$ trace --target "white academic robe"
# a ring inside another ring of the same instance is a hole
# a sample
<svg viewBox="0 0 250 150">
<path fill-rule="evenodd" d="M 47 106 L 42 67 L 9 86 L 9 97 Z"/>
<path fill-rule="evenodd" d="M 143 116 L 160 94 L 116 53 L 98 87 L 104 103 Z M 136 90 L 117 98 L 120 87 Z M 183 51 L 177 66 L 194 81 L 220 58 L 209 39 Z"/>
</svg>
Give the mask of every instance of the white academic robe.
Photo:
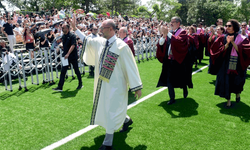
<svg viewBox="0 0 250 150">
<path fill-rule="evenodd" d="M 132 91 L 136 91 L 142 89 L 142 83 L 140 78 L 139 73 L 135 60 L 131 51 L 128 45 L 123 41 L 115 36 L 113 36 L 109 41 L 114 42 L 109 50 L 109 52 L 119 55 L 116 62 L 115 66 L 111 75 L 109 81 L 101 80 L 100 75 L 100 65 L 99 60 L 102 52 L 105 47 L 106 39 L 101 37 L 93 38 L 88 38 L 86 44 L 86 48 L 83 57 L 84 62 L 89 65 L 95 65 L 94 91 L 94 102 L 91 123 L 92 124 L 100 125 L 106 129 L 106 133 L 112 134 L 121 127 L 126 117 L 127 108 L 128 100 L 128 85 Z M 78 30 L 75 33 L 79 36 L 82 41 L 85 37 L 84 34 Z"/>
</svg>

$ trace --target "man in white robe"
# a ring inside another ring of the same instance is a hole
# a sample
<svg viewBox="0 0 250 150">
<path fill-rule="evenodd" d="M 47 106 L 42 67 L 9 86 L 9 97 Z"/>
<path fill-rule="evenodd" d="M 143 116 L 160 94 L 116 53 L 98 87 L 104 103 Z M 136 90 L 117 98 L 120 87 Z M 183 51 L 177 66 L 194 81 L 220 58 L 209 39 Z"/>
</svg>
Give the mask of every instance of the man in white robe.
<svg viewBox="0 0 250 150">
<path fill-rule="evenodd" d="M 76 28 L 76 20 L 74 14 L 73 20 L 71 24 L 75 32 L 80 38 L 82 40 L 86 41 L 86 48 L 83 57 L 85 63 L 89 65 L 95 65 L 94 92 L 94 101 L 91 119 L 91 125 L 100 125 L 106 129 L 106 133 L 105 138 L 102 145 L 98 150 L 112 149 L 112 146 L 114 131 L 119 129 L 122 125 L 126 117 L 128 98 L 128 85 L 133 93 L 135 91 L 135 97 L 138 96 L 138 99 L 141 95 L 142 83 L 139 74 L 137 66 L 133 55 L 130 49 L 126 43 L 120 39 L 115 36 L 115 32 L 116 28 L 115 24 L 113 20 L 105 20 L 102 24 L 100 30 L 103 36 L 92 39 L 85 36 L 81 31 Z M 83 39 L 88 38 L 86 40 Z"/>
</svg>

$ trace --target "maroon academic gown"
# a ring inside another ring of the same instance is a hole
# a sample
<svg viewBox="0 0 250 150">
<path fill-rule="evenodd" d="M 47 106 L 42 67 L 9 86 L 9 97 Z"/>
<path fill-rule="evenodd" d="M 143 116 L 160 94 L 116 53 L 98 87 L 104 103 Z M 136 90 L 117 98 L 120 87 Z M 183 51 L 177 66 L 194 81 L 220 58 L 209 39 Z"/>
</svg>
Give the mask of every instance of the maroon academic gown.
<svg viewBox="0 0 250 150">
<path fill-rule="evenodd" d="M 248 39 L 250 42 L 250 31 L 248 34 Z"/>
<path fill-rule="evenodd" d="M 171 39 L 167 38 L 165 39 L 165 43 L 161 46 L 160 46 L 158 41 L 157 46 L 157 51 L 161 51 L 165 53 L 164 59 L 163 60 L 162 71 L 158 82 L 157 87 L 162 86 L 166 86 L 167 88 L 170 83 L 171 83 L 174 88 L 182 88 L 186 86 L 190 87 L 188 88 L 193 88 L 192 79 L 190 68 L 190 61 L 187 54 L 188 54 L 188 37 L 187 32 L 188 31 L 182 30 L 178 36 L 172 35 Z M 171 46 L 173 57 L 170 58 L 169 54 L 168 56 L 168 50 L 171 43 Z"/>
<path fill-rule="evenodd" d="M 189 52 L 191 56 L 191 58 L 192 64 L 196 58 L 197 53 L 199 46 L 198 35 L 195 33 L 191 35 L 188 35 L 188 46 Z"/>
<path fill-rule="evenodd" d="M 241 69 L 244 70 L 249 66 L 250 62 L 250 47 L 249 40 L 246 38 L 243 42 L 237 45 L 238 47 L 239 52 L 238 53 L 237 51 L 240 62 Z M 216 64 L 216 59 L 217 59 L 221 56 L 223 58 L 228 50 L 229 49 L 224 50 L 225 46 L 224 41 L 225 36 L 223 35 L 216 40 L 210 49 L 211 57 L 213 65 L 215 62 Z"/>
<path fill-rule="evenodd" d="M 125 43 L 129 46 L 134 56 L 135 56 L 134 44 L 133 43 L 132 39 L 128 38 L 130 37 L 126 37 L 123 39 Z"/>
<path fill-rule="evenodd" d="M 217 67 L 214 65 L 213 64 L 211 60 L 210 48 L 216 39 L 216 37 L 217 36 L 213 35 L 210 42 L 209 39 L 211 35 L 210 33 L 208 40 L 207 41 L 207 48 L 209 56 L 210 56 L 209 61 L 208 73 L 212 75 L 216 75 L 218 71 Z"/>
<path fill-rule="evenodd" d="M 209 35 L 209 37 L 207 41 L 207 49 L 209 52 L 210 55 L 210 48 L 214 42 L 216 38 L 215 34 L 214 36 L 213 34 L 212 38 L 210 42 L 209 39 L 211 35 Z"/>
<path fill-rule="evenodd" d="M 229 48 L 225 49 L 226 40 L 226 36 L 220 36 L 213 44 L 210 49 L 211 56 L 212 62 L 218 69 L 215 87 L 215 95 L 218 95 L 227 99 L 231 99 L 230 98 L 231 93 L 240 93 L 243 91 L 243 87 L 245 83 L 246 74 L 246 70 L 250 63 L 250 47 L 249 40 L 246 38 L 240 43 L 237 44 L 238 48 L 238 53 L 237 51 L 238 57 L 236 71 L 238 73 L 234 74 L 228 73 L 228 72 L 230 57 L 232 49 L 232 44 L 229 44 Z"/>
<path fill-rule="evenodd" d="M 204 55 L 204 48 L 206 44 L 206 37 L 204 33 L 204 31 L 202 28 L 199 34 L 198 33 L 199 39 L 199 47 L 197 55 L 197 59 L 202 60 Z"/>
</svg>

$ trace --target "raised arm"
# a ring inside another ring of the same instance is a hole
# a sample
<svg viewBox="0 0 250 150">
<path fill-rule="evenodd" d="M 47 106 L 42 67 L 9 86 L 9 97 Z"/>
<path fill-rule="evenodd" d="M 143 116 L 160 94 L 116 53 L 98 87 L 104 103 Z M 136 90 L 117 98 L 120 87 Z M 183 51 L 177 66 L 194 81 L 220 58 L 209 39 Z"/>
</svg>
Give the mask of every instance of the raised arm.
<svg viewBox="0 0 250 150">
<path fill-rule="evenodd" d="M 73 16 L 72 20 L 71 25 L 73 29 L 74 32 L 75 30 L 75 32 L 81 40 L 82 42 L 86 36 L 84 33 L 79 30 L 76 26 L 76 16 L 74 13 Z"/>
</svg>

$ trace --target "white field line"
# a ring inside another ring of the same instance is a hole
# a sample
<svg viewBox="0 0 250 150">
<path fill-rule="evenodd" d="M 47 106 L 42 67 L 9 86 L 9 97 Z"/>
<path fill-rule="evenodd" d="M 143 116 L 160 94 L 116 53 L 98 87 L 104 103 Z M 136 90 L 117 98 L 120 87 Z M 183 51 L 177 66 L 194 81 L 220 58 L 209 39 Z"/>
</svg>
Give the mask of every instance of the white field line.
<svg viewBox="0 0 250 150">
<path fill-rule="evenodd" d="M 93 129 L 97 127 L 99 125 L 90 125 L 85 128 L 78 131 L 62 139 L 61 140 L 54 143 L 40 150 L 52 150 L 72 140 Z M 167 90 L 167 87 L 163 87 L 156 91 L 136 101 L 127 106 L 127 109 L 129 109 L 148 99 L 161 92 L 165 90 L 166 88 Z M 199 69 L 192 73 L 192 75 L 193 75 L 206 68 L 207 67 L 209 66 L 207 65 L 205 66 L 200 69 Z"/>
</svg>

